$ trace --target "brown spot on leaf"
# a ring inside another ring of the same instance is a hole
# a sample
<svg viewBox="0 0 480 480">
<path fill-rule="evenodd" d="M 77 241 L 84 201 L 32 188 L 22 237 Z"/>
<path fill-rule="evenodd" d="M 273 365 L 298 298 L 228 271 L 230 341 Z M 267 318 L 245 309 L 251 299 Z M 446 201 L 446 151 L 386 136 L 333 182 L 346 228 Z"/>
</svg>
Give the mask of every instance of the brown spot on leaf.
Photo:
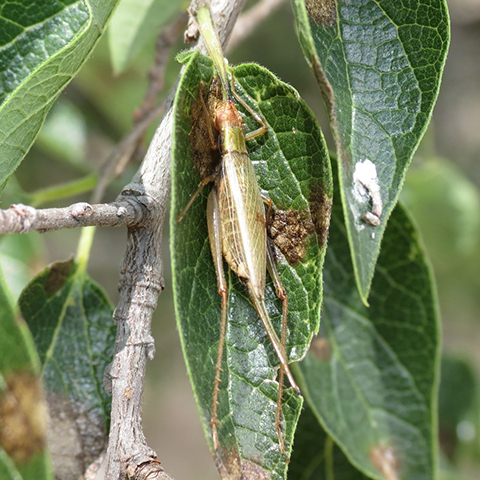
<svg viewBox="0 0 480 480">
<path fill-rule="evenodd" d="M 319 244 L 324 245 L 327 241 L 331 215 L 332 203 L 332 198 L 328 196 L 320 185 L 312 185 L 311 192 L 309 200 L 312 219 L 315 229 L 315 231 L 319 239 Z"/>
<path fill-rule="evenodd" d="M 11 458 L 17 463 L 24 463 L 44 448 L 46 435 L 46 426 L 47 416 L 42 387 L 39 378 L 29 371 L 15 371 L 4 378 L 8 389 L 1 394 L 0 401 L 0 445 Z"/>
<path fill-rule="evenodd" d="M 315 336 L 311 342 L 310 351 L 313 356 L 322 362 L 326 362 L 330 360 L 331 356 L 331 346 L 329 341 L 324 337 L 319 336 Z"/>
<path fill-rule="evenodd" d="M 214 118 L 212 112 L 214 112 L 217 104 L 221 97 L 221 90 L 218 82 L 214 80 L 210 86 L 201 83 L 199 89 L 199 94 L 197 99 L 192 106 L 190 117 L 191 121 L 190 142 L 193 164 L 202 180 L 213 173 L 220 160 L 220 151 L 215 147 L 218 143 L 218 132 L 214 126 Z"/>
<path fill-rule="evenodd" d="M 370 460 L 379 473 L 387 480 L 397 480 L 400 478 L 399 469 L 399 460 L 394 450 L 391 446 L 379 444 L 381 445 L 375 445 L 370 451 Z"/>
<path fill-rule="evenodd" d="M 245 459 L 242 463 L 242 472 L 244 480 L 269 480 L 271 477 L 270 472 L 264 469 L 259 465 Z"/>
<path fill-rule="evenodd" d="M 282 210 L 272 210 L 268 216 L 268 223 L 267 228 L 269 237 L 279 249 L 291 265 L 296 265 L 304 260 L 307 252 L 307 239 L 315 230 L 312 220 L 308 211 L 290 210 L 286 211 Z"/>
<path fill-rule="evenodd" d="M 337 17 L 336 10 L 336 4 L 335 0 L 305 0 L 306 7 L 309 18 L 318 25 L 326 27 L 330 27 L 334 25 Z"/>
<path fill-rule="evenodd" d="M 45 291 L 48 295 L 52 295 L 62 288 L 69 276 L 74 263 L 73 258 L 64 262 L 58 262 L 54 263 L 49 267 L 50 271 L 46 279 L 44 286 Z"/>
<path fill-rule="evenodd" d="M 218 451 L 214 454 L 216 466 L 222 480 L 241 480 L 245 477 L 242 476 L 242 469 L 239 452 L 235 444 L 232 444 L 230 448 L 226 447 L 225 445 L 221 445 Z"/>
</svg>

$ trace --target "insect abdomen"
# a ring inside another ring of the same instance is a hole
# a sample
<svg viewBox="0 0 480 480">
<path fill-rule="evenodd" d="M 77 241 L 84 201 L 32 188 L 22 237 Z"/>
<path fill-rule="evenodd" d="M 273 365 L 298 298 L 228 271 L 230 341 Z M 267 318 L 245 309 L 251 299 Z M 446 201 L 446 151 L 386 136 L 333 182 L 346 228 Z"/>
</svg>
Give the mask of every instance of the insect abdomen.
<svg viewBox="0 0 480 480">
<path fill-rule="evenodd" d="M 217 182 L 218 196 L 222 233 L 222 247 L 224 256 L 231 269 L 240 277 L 250 281 L 259 299 L 264 297 L 266 270 L 266 241 L 265 212 L 254 170 L 247 153 L 232 152 L 224 155 L 221 173 Z"/>
</svg>

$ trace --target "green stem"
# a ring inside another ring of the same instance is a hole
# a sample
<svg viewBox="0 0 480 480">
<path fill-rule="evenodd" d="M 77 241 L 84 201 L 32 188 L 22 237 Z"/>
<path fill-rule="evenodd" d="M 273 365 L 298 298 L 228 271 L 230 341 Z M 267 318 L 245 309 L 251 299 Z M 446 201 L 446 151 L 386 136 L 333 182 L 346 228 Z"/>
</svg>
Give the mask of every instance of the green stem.
<svg viewBox="0 0 480 480">
<path fill-rule="evenodd" d="M 31 205 L 37 207 L 48 202 L 66 198 L 90 191 L 95 187 L 98 181 L 98 177 L 97 174 L 90 174 L 78 180 L 66 183 L 60 185 L 39 190 L 31 194 Z"/>
<path fill-rule="evenodd" d="M 80 270 L 85 271 L 88 263 L 89 258 L 95 232 L 96 227 L 84 227 L 82 230 L 77 251 L 76 257 L 78 264 Z"/>
<path fill-rule="evenodd" d="M 324 452 L 325 456 L 325 466 L 326 476 L 325 474 L 327 480 L 334 480 L 333 452 L 334 443 L 331 437 L 328 435 L 325 442 Z"/>
</svg>

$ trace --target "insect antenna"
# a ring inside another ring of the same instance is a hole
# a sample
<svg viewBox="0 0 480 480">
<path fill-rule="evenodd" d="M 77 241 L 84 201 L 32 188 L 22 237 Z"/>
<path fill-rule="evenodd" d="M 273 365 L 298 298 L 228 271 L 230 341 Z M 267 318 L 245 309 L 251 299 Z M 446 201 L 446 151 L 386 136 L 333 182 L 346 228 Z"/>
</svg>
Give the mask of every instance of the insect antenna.
<svg viewBox="0 0 480 480">
<path fill-rule="evenodd" d="M 208 53 L 214 63 L 220 79 L 224 101 L 231 100 L 231 96 L 229 92 L 228 71 L 228 63 L 224 57 L 222 48 L 218 33 L 213 23 L 210 11 L 206 5 L 198 9 L 197 14 L 198 27 L 202 36 L 203 36 Z"/>
</svg>

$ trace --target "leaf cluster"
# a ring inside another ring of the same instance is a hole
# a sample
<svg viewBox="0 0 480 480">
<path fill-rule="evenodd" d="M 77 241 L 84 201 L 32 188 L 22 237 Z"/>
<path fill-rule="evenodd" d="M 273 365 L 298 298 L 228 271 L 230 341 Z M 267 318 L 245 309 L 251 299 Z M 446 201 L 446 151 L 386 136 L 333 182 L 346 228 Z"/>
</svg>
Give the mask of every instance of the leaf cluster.
<svg viewBox="0 0 480 480">
<path fill-rule="evenodd" d="M 219 395 L 220 451 L 213 454 L 222 478 L 363 479 L 433 479 L 439 474 L 437 410 L 440 360 L 440 330 L 434 280 L 419 235 L 407 209 L 398 202 L 410 162 L 428 126 L 440 86 L 449 40 L 449 18 L 444 0 L 359 2 L 292 0 L 292 6 L 299 42 L 325 103 L 334 144 L 329 152 L 317 119 L 295 89 L 261 66 L 248 63 L 229 68 L 238 95 L 250 109 L 237 102 L 247 133 L 259 127 L 249 110 L 255 111 L 266 123 L 268 132 L 247 143 L 260 189 L 274 205 L 267 229 L 275 248 L 278 270 L 288 296 L 287 354 L 304 397 L 298 397 L 287 387 L 282 401 L 282 426 L 288 456 L 282 454 L 274 420 L 278 389 L 278 360 L 240 279 L 227 268 L 228 318 Z M 81 475 L 105 448 L 109 423 L 110 400 L 103 390 L 103 375 L 114 351 L 113 309 L 104 292 L 86 273 L 85 249 L 75 259 L 50 265 L 25 286 L 18 300 L 2 276 L 0 286 L 0 478 L 53 478 L 51 456 L 55 458 L 55 476 Z M 113 71 L 123 73 L 154 34 L 178 12 L 182 3 L 157 0 L 95 0 L 50 2 L 35 0 L 33 8 L 4 1 L 0 33 L 0 183 L 18 195 L 14 173 L 31 147 L 61 91 L 78 72 L 106 30 L 107 23 L 118 5 L 107 32 Z M 219 339 L 221 305 L 208 236 L 206 206 L 209 187 L 195 201 L 180 224 L 176 220 L 200 182 L 222 159 L 212 146 L 204 113 L 216 71 L 210 59 L 196 53 L 182 55 L 184 66 L 177 88 L 173 110 L 171 238 L 172 277 L 179 334 L 192 387 L 207 440 L 211 445 L 212 393 Z M 458 359 L 446 360 L 444 370 L 456 372 L 442 378 L 442 428 L 454 430 L 477 400 L 469 366 Z M 35 205 L 91 189 L 97 178 L 88 172 L 79 184 L 22 198 Z M 282 306 L 269 275 L 265 295 L 267 308 L 280 337 Z M 50 134 L 50 116 L 38 140 L 52 152 L 66 151 Z M 61 118 L 56 125 L 79 118 L 73 107 L 52 111 Z M 448 385 L 454 376 L 464 379 L 463 403 L 449 393 L 461 387 Z M 46 444 L 46 404 L 55 438 Z M 75 143 L 80 149 L 84 141 L 85 125 L 79 124 Z M 84 161 L 78 152 L 68 152 L 68 163 L 78 165 Z M 20 442 L 11 432 L 32 431 L 29 442 Z M 65 448 L 82 455 L 57 462 Z M 13 270 L 29 276 L 16 257 Z"/>
</svg>

